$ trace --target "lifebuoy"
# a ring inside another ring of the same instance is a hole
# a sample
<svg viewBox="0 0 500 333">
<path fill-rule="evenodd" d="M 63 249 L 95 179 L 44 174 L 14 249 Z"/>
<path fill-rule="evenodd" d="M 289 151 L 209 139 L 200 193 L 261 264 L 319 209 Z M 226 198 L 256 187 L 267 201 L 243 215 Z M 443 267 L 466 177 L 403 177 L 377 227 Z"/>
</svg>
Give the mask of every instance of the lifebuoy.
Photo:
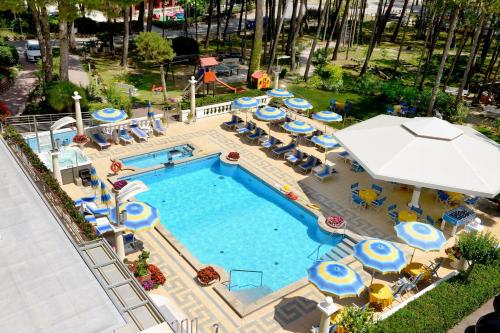
<svg viewBox="0 0 500 333">
<path fill-rule="evenodd" d="M 112 163 L 110 167 L 111 171 L 116 174 L 117 173 L 122 169 L 122 165 L 119 161 L 116 161 L 112 162 Z"/>
</svg>

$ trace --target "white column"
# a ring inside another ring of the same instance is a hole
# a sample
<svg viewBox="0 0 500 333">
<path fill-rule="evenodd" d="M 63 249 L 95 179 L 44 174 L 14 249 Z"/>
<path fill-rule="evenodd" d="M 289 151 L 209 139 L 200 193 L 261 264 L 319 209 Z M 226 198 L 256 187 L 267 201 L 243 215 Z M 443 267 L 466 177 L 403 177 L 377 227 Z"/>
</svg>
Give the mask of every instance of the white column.
<svg viewBox="0 0 500 333">
<path fill-rule="evenodd" d="M 74 99 L 75 103 L 75 115 L 77 130 L 77 134 L 79 135 L 84 134 L 84 130 L 81 112 L 80 102 L 81 96 L 77 93 L 79 92 L 75 91 L 73 96 L 71 97 Z"/>
<path fill-rule="evenodd" d="M 196 118 L 196 101 L 195 97 L 196 91 L 196 85 L 197 81 L 196 81 L 194 76 L 191 76 L 191 79 L 189 80 L 190 86 L 190 111 L 194 120 L 195 116 Z"/>
<path fill-rule="evenodd" d="M 122 261 L 125 259 L 125 253 L 123 235 L 123 228 L 119 227 L 115 229 L 114 234 L 115 246 L 115 250 L 119 260 Z"/>
<path fill-rule="evenodd" d="M 407 204 L 410 207 L 414 206 L 415 207 L 420 208 L 419 204 L 419 200 L 421 192 L 421 187 L 415 186 L 413 190 L 411 202 Z"/>
<path fill-rule="evenodd" d="M 56 149 L 54 152 L 53 150 L 51 154 L 52 156 L 52 169 L 54 178 L 57 180 L 60 185 L 62 185 L 62 178 L 60 168 L 59 160 L 58 156 L 58 152 Z"/>
<path fill-rule="evenodd" d="M 280 73 L 278 69 L 274 70 L 273 69 L 274 79 L 273 88 L 275 89 L 279 88 L 279 73 Z"/>
<path fill-rule="evenodd" d="M 317 308 L 320 310 L 321 314 L 320 324 L 319 329 L 319 333 L 328 333 L 330 325 L 330 319 L 331 315 L 338 311 L 339 307 L 334 303 L 332 297 L 327 296 L 321 303 L 318 303 Z"/>
</svg>

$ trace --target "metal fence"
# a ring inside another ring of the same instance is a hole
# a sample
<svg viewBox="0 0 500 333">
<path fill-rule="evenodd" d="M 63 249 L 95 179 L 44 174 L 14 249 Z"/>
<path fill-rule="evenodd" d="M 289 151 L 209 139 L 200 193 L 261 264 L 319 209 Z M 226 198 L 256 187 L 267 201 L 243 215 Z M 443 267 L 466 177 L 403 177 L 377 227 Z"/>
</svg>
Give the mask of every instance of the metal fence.
<svg viewBox="0 0 500 333">
<path fill-rule="evenodd" d="M 75 117 L 75 113 L 58 113 L 56 114 L 25 115 L 10 117 L 8 117 L 5 122 L 6 125 L 10 125 L 14 127 L 18 133 L 25 133 L 41 131 L 48 131 L 53 123 L 62 118 L 68 116 Z M 82 112 L 82 117 L 85 127 L 92 126 L 96 123 L 91 116 L 89 112 Z"/>
</svg>

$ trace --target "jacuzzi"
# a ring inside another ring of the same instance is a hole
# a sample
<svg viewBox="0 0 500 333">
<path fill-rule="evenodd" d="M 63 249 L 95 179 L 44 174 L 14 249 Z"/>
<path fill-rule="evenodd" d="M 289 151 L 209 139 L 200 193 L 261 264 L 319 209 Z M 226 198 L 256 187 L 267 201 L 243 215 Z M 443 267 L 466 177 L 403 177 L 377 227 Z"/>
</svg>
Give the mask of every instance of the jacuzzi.
<svg viewBox="0 0 500 333">
<path fill-rule="evenodd" d="M 62 182 L 64 184 L 73 183 L 79 176 L 79 170 L 90 169 L 91 165 L 91 160 L 84 154 L 80 148 L 73 146 L 62 148 L 59 152 L 59 163 L 61 172 Z M 41 161 L 52 171 L 52 157 L 50 151 L 46 151 L 38 154 Z"/>
</svg>

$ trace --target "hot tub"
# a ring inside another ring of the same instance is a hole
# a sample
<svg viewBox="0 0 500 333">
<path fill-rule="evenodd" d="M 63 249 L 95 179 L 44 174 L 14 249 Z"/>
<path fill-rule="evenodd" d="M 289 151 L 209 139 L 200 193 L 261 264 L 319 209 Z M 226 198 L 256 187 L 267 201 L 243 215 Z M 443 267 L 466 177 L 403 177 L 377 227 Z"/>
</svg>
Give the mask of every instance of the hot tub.
<svg viewBox="0 0 500 333">
<path fill-rule="evenodd" d="M 62 179 L 63 184 L 73 183 L 75 179 L 79 177 L 80 170 L 89 169 L 91 165 L 90 159 L 84 154 L 80 148 L 72 146 L 73 147 L 65 147 L 59 151 L 59 161 Z M 41 161 L 52 171 L 52 159 L 50 151 L 46 151 L 38 154 Z"/>
</svg>

